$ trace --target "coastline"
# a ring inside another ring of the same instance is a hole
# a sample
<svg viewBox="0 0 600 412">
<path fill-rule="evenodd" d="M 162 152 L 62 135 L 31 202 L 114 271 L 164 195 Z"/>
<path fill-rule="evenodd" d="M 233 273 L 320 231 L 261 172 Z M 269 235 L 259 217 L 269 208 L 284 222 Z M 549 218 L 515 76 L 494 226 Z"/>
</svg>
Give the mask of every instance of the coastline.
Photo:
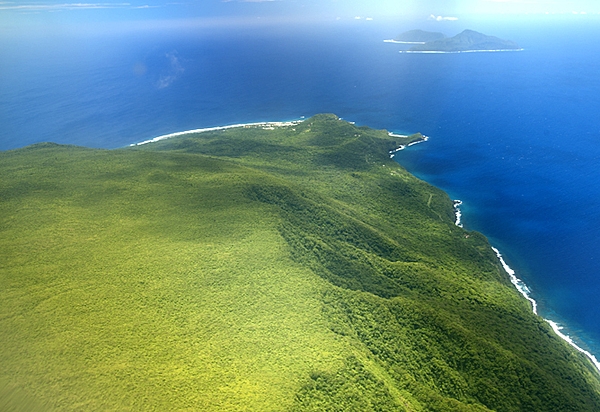
<svg viewBox="0 0 600 412">
<path fill-rule="evenodd" d="M 457 199 L 458 200 L 453 200 L 453 204 L 455 215 L 455 225 L 459 227 L 463 228 L 462 219 L 462 213 L 460 209 L 460 205 L 461 206 L 463 202 L 462 201 Z"/>
<path fill-rule="evenodd" d="M 399 51 L 399 53 L 422 54 L 448 54 L 471 53 L 485 53 L 508 52 L 515 52 L 524 51 L 524 49 L 497 49 L 495 50 L 474 50 L 452 51 L 421 51 L 403 50 Z"/>
<path fill-rule="evenodd" d="M 414 42 L 400 41 L 392 39 L 388 39 L 390 40 L 383 40 L 384 43 L 388 43 L 403 44 L 426 44 L 426 42 Z"/>
<path fill-rule="evenodd" d="M 404 53 L 427 54 L 445 54 L 468 53 L 474 53 L 497 52 L 511 52 L 524 51 L 523 47 L 518 49 L 494 49 L 490 50 L 486 49 L 478 50 L 459 50 L 455 51 L 421 50 L 400 50 L 399 53 Z M 383 40 L 384 43 L 403 44 L 411 44 L 418 45 L 427 44 L 427 42 L 414 42 L 400 41 L 392 39 Z"/>
<path fill-rule="evenodd" d="M 282 122 L 264 122 L 246 123 L 197 129 L 178 132 L 163 135 L 137 143 L 129 144 L 130 147 L 138 146 L 188 134 L 193 134 L 244 127 L 260 127 L 266 130 L 272 130 L 277 127 L 285 127 L 294 126 L 299 124 L 305 119 Z M 531 291 L 523 281 L 516 276 L 516 273 L 505 261 L 499 250 L 495 247 L 491 246 L 504 270 L 509 276 L 511 282 L 522 296 L 531 304 L 533 313 L 538 316 L 537 303 L 531 296 Z M 566 342 L 576 350 L 586 356 L 600 373 L 600 362 L 593 354 L 577 345 L 570 336 L 561 332 L 564 328 L 558 323 L 546 318 L 541 318 L 549 324 L 557 336 Z M 459 207 L 464 203 L 460 200 L 454 200 L 453 204 L 455 215 L 455 225 L 462 228 L 462 213 Z M 396 153 L 405 149 L 410 146 L 425 142 L 429 140 L 428 136 L 423 135 L 423 138 L 389 151 L 390 158 L 394 158 Z M 389 137 L 408 137 L 408 135 L 401 135 L 388 132 Z M 436 52 L 439 53 L 457 53 L 455 52 Z M 416 53 L 429 53 L 427 52 L 413 52 Z"/>
<path fill-rule="evenodd" d="M 409 143 L 405 145 L 401 145 L 397 148 L 389 151 L 390 157 L 390 158 L 394 158 L 396 153 L 408 147 L 421 143 L 425 142 L 429 140 L 429 136 L 422 135 L 422 138 L 418 140 Z M 395 134 L 391 132 L 387 132 L 390 137 L 406 138 L 409 135 L 403 135 Z"/>
<path fill-rule="evenodd" d="M 530 295 L 531 291 L 524 282 L 515 275 L 515 271 L 506 263 L 497 248 L 491 247 L 498 257 L 504 269 L 509 275 L 512 283 L 517 289 L 532 305 L 532 309 L 533 313 L 539 316 L 537 310 L 537 303 Z M 557 336 L 558 336 L 579 352 L 585 355 L 594 365 L 600 374 L 600 363 L 597 358 L 593 354 L 577 345 L 570 336 L 561 332 L 564 327 L 560 326 L 558 323 L 546 318 L 543 318 L 551 327 Z"/>
<path fill-rule="evenodd" d="M 492 250 L 494 251 L 506 273 L 509 275 L 511 282 L 520 293 L 531 303 L 532 307 L 532 312 L 538 316 L 537 306 L 537 302 L 530 296 L 531 291 L 523 281 L 516 276 L 516 272 L 507 264 L 498 249 L 492 246 Z"/>
<path fill-rule="evenodd" d="M 277 127 L 285 127 L 298 125 L 304 120 L 291 120 L 293 121 L 277 122 L 264 122 L 246 123 L 212 127 L 206 128 L 195 129 L 167 134 L 159 136 L 141 142 L 129 144 L 130 147 L 152 143 L 171 138 L 189 134 L 193 134 L 237 128 L 246 127 L 261 127 L 266 130 L 272 130 Z"/>
<path fill-rule="evenodd" d="M 533 313 L 538 316 L 538 305 L 536 300 L 531 297 L 531 291 L 525 283 L 521 279 L 516 276 L 516 272 L 507 264 L 499 250 L 492 246 L 492 249 L 496 255 L 504 270 L 509 276 L 511 282 L 519 292 L 531 305 Z M 590 360 L 600 374 L 600 363 L 594 354 L 582 348 L 567 334 L 560 332 L 565 328 L 553 320 L 542 317 L 544 321 L 550 325 L 556 335 L 567 343 L 576 350 L 584 355 Z M 454 200 L 455 220 L 456 226 L 463 227 L 462 220 L 461 222 L 462 214 L 460 208 L 463 202 L 459 200 Z"/>
</svg>

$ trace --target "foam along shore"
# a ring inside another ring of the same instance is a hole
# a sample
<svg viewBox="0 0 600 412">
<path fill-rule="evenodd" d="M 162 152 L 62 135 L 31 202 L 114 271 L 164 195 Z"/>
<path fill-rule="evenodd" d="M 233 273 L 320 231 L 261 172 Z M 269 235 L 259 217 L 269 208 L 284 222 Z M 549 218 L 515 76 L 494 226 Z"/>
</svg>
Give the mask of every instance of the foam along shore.
<svg viewBox="0 0 600 412">
<path fill-rule="evenodd" d="M 516 52 L 525 50 L 523 49 L 498 49 L 496 50 L 473 50 L 451 51 L 436 51 L 432 50 L 428 51 L 403 50 L 399 51 L 399 53 L 425 54 L 446 54 L 469 53 L 473 53 L 508 52 Z"/>
<path fill-rule="evenodd" d="M 296 121 L 278 122 L 265 122 L 247 123 L 221 126 L 190 130 L 163 135 L 137 143 L 130 144 L 130 146 L 138 146 L 184 135 L 216 131 L 235 128 L 250 127 L 260 127 L 266 130 L 272 130 L 278 127 L 285 127 L 294 126 L 299 124 L 304 120 L 294 120 Z"/>
<path fill-rule="evenodd" d="M 538 315 L 537 306 L 537 302 L 530 296 L 531 292 L 530 290 L 524 282 L 516 276 L 515 271 L 506 263 L 498 249 L 494 247 L 492 247 L 503 268 L 510 278 L 511 282 L 522 295 L 531 303 L 533 313 Z M 576 344 L 571 337 L 561 332 L 563 327 L 551 320 L 543 318 L 552 328 L 557 335 L 578 351 L 585 355 L 594 365 L 600 374 L 600 363 L 594 355 L 588 351 L 585 350 Z M 455 224 L 460 227 L 462 227 L 460 205 L 462 205 L 462 201 L 458 200 L 454 200 L 454 207 L 456 219 Z"/>
<path fill-rule="evenodd" d="M 525 283 L 520 279 L 516 277 L 515 272 L 505 261 L 497 248 L 492 247 L 492 249 L 496 254 L 502 266 L 506 272 L 509 276 L 511 281 L 516 288 L 531 304 L 533 313 L 537 315 L 537 302 L 530 296 L 531 292 Z"/>
<path fill-rule="evenodd" d="M 453 200 L 453 204 L 455 215 L 455 225 L 462 228 L 463 227 L 462 220 L 462 214 L 460 208 L 461 204 L 462 206 L 462 201 L 460 200 Z"/>
<path fill-rule="evenodd" d="M 508 266 L 497 248 L 492 247 L 504 269 L 508 273 L 512 283 L 517 289 L 532 305 L 533 313 L 537 315 L 537 303 L 530 295 L 531 291 L 521 279 L 517 278 L 513 269 Z M 556 334 L 558 336 L 569 344 L 578 351 L 586 356 L 594 365 L 600 374 L 600 363 L 593 354 L 577 345 L 570 336 L 563 333 L 560 331 L 564 328 L 552 320 L 544 318 L 544 319 L 552 328 Z"/>
<path fill-rule="evenodd" d="M 248 123 L 197 129 L 173 133 L 160 136 L 141 142 L 129 145 L 132 146 L 138 146 L 188 134 L 193 134 L 244 127 L 262 127 L 263 129 L 270 130 L 279 127 L 285 127 L 294 126 L 299 124 L 304 120 L 295 120 L 297 121 L 277 122 L 266 122 Z M 537 315 L 537 302 L 530 295 L 531 291 L 523 281 L 515 276 L 515 272 L 504 260 L 498 249 L 492 247 L 505 271 L 509 276 L 511 281 L 518 291 L 531 303 L 533 313 Z M 557 335 L 568 343 L 574 348 L 589 358 L 600 374 L 600 363 L 594 355 L 580 347 L 573 341 L 571 337 L 561 332 L 563 328 L 555 322 L 547 319 L 544 319 L 552 328 Z M 405 145 L 402 145 L 395 149 L 390 151 L 390 157 L 393 158 L 395 153 L 413 145 L 427 141 L 429 137 L 424 135 L 423 138 Z M 455 218 L 455 224 L 462 228 L 460 205 L 462 205 L 462 201 L 454 200 Z M 389 132 L 388 135 L 392 137 L 409 137 L 406 135 L 400 135 Z"/>
<path fill-rule="evenodd" d="M 428 136 L 423 135 L 422 138 L 409 143 L 406 145 L 401 145 L 397 148 L 389 151 L 390 157 L 390 158 L 394 158 L 395 154 L 396 153 L 400 151 L 405 149 L 407 147 L 415 145 L 429 140 Z M 395 134 L 391 132 L 387 132 L 390 137 L 403 138 L 410 137 L 407 135 L 403 135 Z"/>
<path fill-rule="evenodd" d="M 595 356 L 588 351 L 585 350 L 579 346 L 573 341 L 571 337 L 561 332 L 563 327 L 556 323 L 548 319 L 543 319 L 548 323 L 549 323 L 552 328 L 557 335 L 567 342 L 573 347 L 577 350 L 582 353 L 589 358 L 600 372 L 600 363 Z"/>
<path fill-rule="evenodd" d="M 383 42 L 387 43 L 404 44 L 424 44 L 427 42 L 413 42 L 401 41 L 390 39 L 388 40 L 383 40 Z"/>
</svg>

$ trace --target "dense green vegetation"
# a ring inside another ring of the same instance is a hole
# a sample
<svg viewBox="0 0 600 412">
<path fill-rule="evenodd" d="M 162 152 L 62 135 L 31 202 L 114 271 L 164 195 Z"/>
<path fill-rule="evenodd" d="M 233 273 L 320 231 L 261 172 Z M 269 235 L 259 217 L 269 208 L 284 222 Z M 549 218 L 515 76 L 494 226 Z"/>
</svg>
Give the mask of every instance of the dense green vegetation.
<svg viewBox="0 0 600 412">
<path fill-rule="evenodd" d="M 0 409 L 15 410 L 388 411 L 592 411 L 600 409 L 599 375 L 587 359 L 560 340 L 512 286 L 483 235 L 454 226 L 452 202 L 445 193 L 413 177 L 388 157 L 388 151 L 420 136 L 403 139 L 342 121 L 332 115 L 319 115 L 297 125 L 266 130 L 260 127 L 230 129 L 180 137 L 146 145 L 110 151 L 43 143 L 0 155 Z"/>
</svg>

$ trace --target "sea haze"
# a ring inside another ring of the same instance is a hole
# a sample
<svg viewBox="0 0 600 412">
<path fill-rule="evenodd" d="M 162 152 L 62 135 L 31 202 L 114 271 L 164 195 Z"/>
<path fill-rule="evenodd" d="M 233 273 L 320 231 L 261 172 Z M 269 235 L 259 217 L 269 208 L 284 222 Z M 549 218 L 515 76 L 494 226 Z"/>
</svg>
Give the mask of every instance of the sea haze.
<svg viewBox="0 0 600 412">
<path fill-rule="evenodd" d="M 465 228 L 483 232 L 528 285 L 540 306 L 540 313 L 568 327 L 567 331 L 581 339 L 596 355 L 600 354 L 600 221 L 600 183 L 596 166 L 600 158 L 600 61 L 600 25 L 594 17 L 579 17 L 567 22 L 543 21 L 533 26 L 522 24 L 465 27 L 516 41 L 525 50 L 511 53 L 400 54 L 401 45 L 382 42 L 411 27 L 380 26 L 370 21 L 340 22 L 312 26 L 200 29 L 166 33 L 142 32 L 122 36 L 98 35 L 0 40 L 0 151 L 45 141 L 105 148 L 117 148 L 165 134 L 190 129 L 247 122 L 292 120 L 322 112 L 332 112 L 350 121 L 402 133 L 419 131 L 431 137 L 429 141 L 398 153 L 396 159 L 411 172 L 461 199 Z"/>
</svg>

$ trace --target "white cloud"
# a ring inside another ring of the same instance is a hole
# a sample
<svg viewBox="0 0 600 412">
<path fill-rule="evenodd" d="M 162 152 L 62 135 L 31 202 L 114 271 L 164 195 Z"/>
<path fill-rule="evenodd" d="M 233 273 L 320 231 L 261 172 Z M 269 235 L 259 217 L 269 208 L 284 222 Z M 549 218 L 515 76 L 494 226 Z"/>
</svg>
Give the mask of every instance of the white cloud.
<svg viewBox="0 0 600 412">
<path fill-rule="evenodd" d="M 0 2 L 0 10 L 32 11 L 46 11 L 69 10 L 98 9 L 132 8 L 149 8 L 155 6 L 132 6 L 131 3 L 67 3 L 45 4 L 27 4 L 15 5 L 14 3 L 4 2 Z"/>
<path fill-rule="evenodd" d="M 429 20 L 442 21 L 456 21 L 459 19 L 456 17 L 452 17 L 436 16 L 432 14 L 429 16 Z"/>
<path fill-rule="evenodd" d="M 177 51 L 173 51 L 166 54 L 166 58 L 168 58 L 170 63 L 169 69 L 167 74 L 161 76 L 157 83 L 158 89 L 163 89 L 170 86 L 174 81 L 178 79 L 180 75 L 184 72 L 184 68 L 181 64 L 177 55 Z"/>
</svg>

